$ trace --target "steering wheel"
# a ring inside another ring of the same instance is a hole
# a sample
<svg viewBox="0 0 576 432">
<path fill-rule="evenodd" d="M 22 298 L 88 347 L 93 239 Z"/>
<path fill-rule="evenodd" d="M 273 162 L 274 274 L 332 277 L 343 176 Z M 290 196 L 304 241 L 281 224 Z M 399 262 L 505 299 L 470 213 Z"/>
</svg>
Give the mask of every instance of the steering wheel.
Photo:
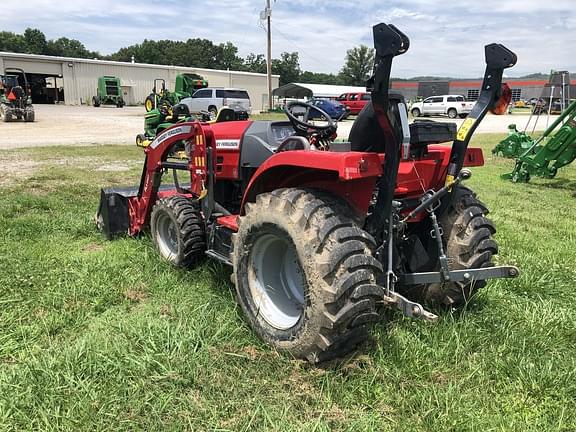
<svg viewBox="0 0 576 432">
<path fill-rule="evenodd" d="M 285 107 L 285 112 L 289 119 L 297 134 L 298 135 L 308 137 L 311 132 L 317 132 L 324 137 L 328 137 L 334 134 L 337 129 L 337 124 L 325 111 L 311 104 L 297 101 L 288 103 Z M 308 121 L 311 111 L 316 111 L 325 118 L 328 123 L 327 125 L 317 125 Z M 306 108 L 302 120 L 297 117 L 293 110 L 296 107 Z"/>
</svg>

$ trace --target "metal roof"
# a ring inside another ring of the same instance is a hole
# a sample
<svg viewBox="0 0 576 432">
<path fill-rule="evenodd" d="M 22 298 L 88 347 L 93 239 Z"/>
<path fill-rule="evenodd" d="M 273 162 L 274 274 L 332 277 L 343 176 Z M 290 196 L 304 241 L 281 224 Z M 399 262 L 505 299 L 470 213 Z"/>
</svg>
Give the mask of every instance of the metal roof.
<svg viewBox="0 0 576 432">
<path fill-rule="evenodd" d="M 281 97 L 293 97 L 297 98 L 310 97 L 337 97 L 344 93 L 366 92 L 366 87 L 332 85 L 318 84 L 295 83 L 290 83 L 273 90 L 273 95 Z"/>
<path fill-rule="evenodd" d="M 53 56 L 7 52 L 0 51 L 0 57 L 9 57 L 23 59 L 35 60 L 53 62 L 68 62 L 85 63 L 120 66 L 127 66 L 141 68 L 152 68 L 165 69 L 184 70 L 214 72 L 230 73 L 263 77 L 266 77 L 266 74 L 240 71 L 202 68 L 181 66 L 165 65 L 137 63 L 103 60 Z M 274 77 L 279 78 L 279 75 L 271 75 Z"/>
</svg>

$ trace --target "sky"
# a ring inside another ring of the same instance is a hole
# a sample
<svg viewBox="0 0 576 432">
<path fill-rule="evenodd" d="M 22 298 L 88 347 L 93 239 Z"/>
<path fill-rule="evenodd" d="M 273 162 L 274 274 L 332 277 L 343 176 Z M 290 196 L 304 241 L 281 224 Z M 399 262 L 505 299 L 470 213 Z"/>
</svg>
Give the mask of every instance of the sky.
<svg viewBox="0 0 576 432">
<path fill-rule="evenodd" d="M 347 50 L 361 44 L 373 46 L 371 27 L 380 22 L 392 23 L 411 39 L 410 51 L 394 60 L 392 76 L 405 78 L 426 75 L 472 78 L 482 76 L 484 68 L 483 45 L 494 42 L 502 43 L 518 55 L 518 64 L 507 72 L 507 76 L 518 76 L 538 72 L 548 73 L 551 69 L 576 71 L 576 56 L 572 55 L 576 40 L 576 0 L 484 0 L 480 1 L 384 0 L 272 0 L 273 57 L 279 57 L 280 53 L 298 51 L 302 69 L 317 72 L 337 73 L 343 65 Z M 136 3 L 120 0 L 79 0 L 55 3 L 51 0 L 26 0 L 25 2 L 9 1 L 4 4 L 0 16 L 0 30 L 22 33 L 27 27 L 38 28 L 50 39 L 64 36 L 82 41 L 88 49 L 108 54 L 146 39 L 170 39 L 207 38 L 217 43 L 231 41 L 239 48 L 239 54 L 243 57 L 249 53 L 266 53 L 266 34 L 259 17 L 266 0 L 140 0 Z"/>
</svg>

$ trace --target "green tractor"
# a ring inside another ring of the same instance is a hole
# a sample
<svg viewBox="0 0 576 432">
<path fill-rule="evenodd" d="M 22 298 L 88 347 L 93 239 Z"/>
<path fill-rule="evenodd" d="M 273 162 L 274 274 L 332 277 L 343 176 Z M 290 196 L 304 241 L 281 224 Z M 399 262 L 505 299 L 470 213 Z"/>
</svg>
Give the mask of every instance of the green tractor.
<svg viewBox="0 0 576 432">
<path fill-rule="evenodd" d="M 0 118 L 5 122 L 9 122 L 14 119 L 23 120 L 26 122 L 33 122 L 35 118 L 35 114 L 30 93 L 30 87 L 25 72 L 21 69 L 12 68 L 5 70 L 3 75 L 0 75 Z M 23 82 L 24 86 L 21 85 Z"/>
<path fill-rule="evenodd" d="M 177 105 L 183 98 L 190 97 L 197 90 L 208 86 L 208 82 L 199 75 L 195 74 L 177 74 L 175 81 L 175 88 L 173 92 L 170 92 L 166 87 L 166 80 L 159 78 L 155 79 L 152 93 L 145 99 L 145 106 L 146 112 L 148 112 L 167 103 L 172 106 Z"/>
<path fill-rule="evenodd" d="M 125 107 L 125 102 L 122 97 L 121 82 L 119 78 L 112 76 L 103 76 L 98 78 L 97 94 L 92 99 L 92 105 L 95 107 L 99 107 L 102 105 L 114 105 L 119 108 Z"/>
<path fill-rule="evenodd" d="M 210 120 L 209 113 L 197 113 L 191 114 L 187 106 L 183 104 L 177 104 L 173 106 L 165 103 L 160 106 L 146 113 L 144 123 L 144 133 L 136 135 L 136 145 L 142 147 L 146 147 L 161 133 L 166 129 L 173 126 L 174 124 L 186 121 L 193 121 L 197 120 L 205 122 Z"/>
</svg>

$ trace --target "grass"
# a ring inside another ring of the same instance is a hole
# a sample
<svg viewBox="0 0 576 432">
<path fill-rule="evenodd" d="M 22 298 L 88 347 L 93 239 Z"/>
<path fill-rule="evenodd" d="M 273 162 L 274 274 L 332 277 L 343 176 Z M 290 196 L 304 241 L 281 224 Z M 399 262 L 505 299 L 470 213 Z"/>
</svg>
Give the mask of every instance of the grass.
<svg viewBox="0 0 576 432">
<path fill-rule="evenodd" d="M 563 169 L 555 180 L 535 180 L 526 186 L 502 181 L 497 176 L 512 169 L 512 161 L 493 158 L 488 151 L 501 136 L 481 134 L 475 143 L 485 148 L 486 167 L 476 168 L 469 184 L 491 208 L 501 249 L 498 262 L 519 265 L 523 275 L 515 281 L 492 281 L 463 313 L 444 313 L 437 325 L 410 320 L 389 312 L 376 327 L 372 340 L 356 355 L 319 368 L 281 356 L 259 341 L 243 321 L 235 302 L 227 268 L 208 263 L 192 271 L 176 270 L 159 260 L 148 237 L 104 241 L 92 224 L 101 186 L 137 183 L 141 151 L 132 147 L 56 147 L 1 152 L 4 170 L 16 170 L 26 161 L 35 161 L 34 168 L 0 182 L 0 222 L 2 229 L 0 247 L 0 431 L 38 430 L 79 431 L 84 430 L 349 431 L 575 431 L 574 411 L 576 396 L 576 336 L 574 288 L 576 284 L 576 165 Z"/>
</svg>

